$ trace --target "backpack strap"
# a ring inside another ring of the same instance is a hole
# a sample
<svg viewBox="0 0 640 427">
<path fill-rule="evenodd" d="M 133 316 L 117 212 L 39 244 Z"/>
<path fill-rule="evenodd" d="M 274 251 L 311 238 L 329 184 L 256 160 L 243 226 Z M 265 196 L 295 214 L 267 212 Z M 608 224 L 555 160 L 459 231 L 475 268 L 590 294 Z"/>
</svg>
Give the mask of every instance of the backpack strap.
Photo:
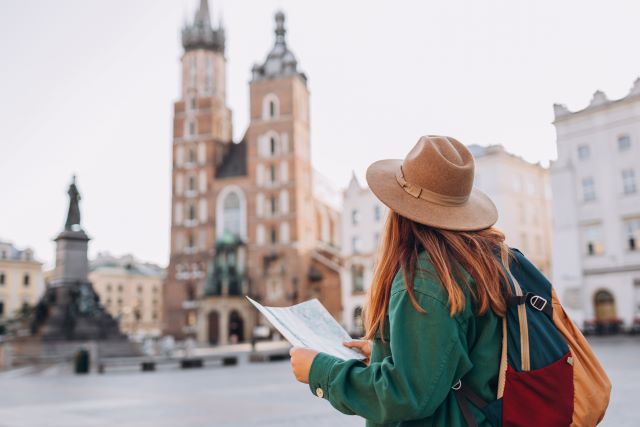
<svg viewBox="0 0 640 427">
<path fill-rule="evenodd" d="M 552 306 L 546 298 L 530 292 L 525 293 L 527 294 L 521 295 L 514 295 L 510 296 L 507 300 L 507 304 L 510 306 L 515 306 L 525 304 L 527 303 L 537 310 L 543 312 L 552 319 L 553 317 L 553 311 Z"/>
<path fill-rule="evenodd" d="M 458 380 L 456 384 L 452 387 L 453 392 L 464 419 L 468 427 L 478 427 L 478 424 L 470 409 L 469 402 L 470 402 L 479 409 L 482 409 L 488 405 L 488 403 L 469 388 L 463 385 L 462 381 Z"/>
</svg>

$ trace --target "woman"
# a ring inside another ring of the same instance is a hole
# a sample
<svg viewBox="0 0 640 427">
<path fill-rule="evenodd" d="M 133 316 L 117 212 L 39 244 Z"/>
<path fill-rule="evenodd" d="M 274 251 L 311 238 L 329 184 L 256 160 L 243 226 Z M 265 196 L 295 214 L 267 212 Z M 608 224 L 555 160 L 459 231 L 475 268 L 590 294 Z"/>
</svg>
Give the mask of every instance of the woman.
<svg viewBox="0 0 640 427">
<path fill-rule="evenodd" d="M 326 399 L 340 412 L 364 416 L 368 426 L 466 426 L 465 420 L 451 388 L 461 379 L 485 401 L 495 400 L 502 338 L 501 318 L 506 312 L 505 294 L 509 293 L 503 265 L 507 267 L 509 252 L 502 233 L 491 227 L 497 220 L 497 209 L 485 194 L 473 187 L 474 161 L 468 149 L 454 138 L 440 136 L 427 136 L 421 138 L 404 160 L 382 160 L 371 165 L 367 172 L 367 180 L 373 193 L 391 209 L 386 224 L 365 314 L 366 333 L 364 340 L 345 343 L 348 347 L 359 349 L 369 358 L 365 361 L 343 360 L 308 349 L 296 348 L 291 350 L 293 372 L 298 380 L 308 384 L 315 395 Z M 470 411 L 480 427 L 489 425 L 483 413 L 472 405 Z"/>
</svg>

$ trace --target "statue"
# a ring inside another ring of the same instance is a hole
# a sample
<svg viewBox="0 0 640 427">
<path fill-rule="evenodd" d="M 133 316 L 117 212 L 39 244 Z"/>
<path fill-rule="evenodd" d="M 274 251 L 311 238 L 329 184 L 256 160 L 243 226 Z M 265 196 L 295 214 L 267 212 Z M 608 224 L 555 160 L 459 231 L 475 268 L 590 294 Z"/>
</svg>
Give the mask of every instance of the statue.
<svg viewBox="0 0 640 427">
<path fill-rule="evenodd" d="M 75 184 L 76 183 L 76 179 L 75 175 L 74 175 L 68 191 L 69 199 L 69 206 L 68 213 L 65 225 L 65 230 L 72 230 L 72 225 L 80 225 L 80 215 L 79 202 L 81 198 L 80 194 Z"/>
</svg>

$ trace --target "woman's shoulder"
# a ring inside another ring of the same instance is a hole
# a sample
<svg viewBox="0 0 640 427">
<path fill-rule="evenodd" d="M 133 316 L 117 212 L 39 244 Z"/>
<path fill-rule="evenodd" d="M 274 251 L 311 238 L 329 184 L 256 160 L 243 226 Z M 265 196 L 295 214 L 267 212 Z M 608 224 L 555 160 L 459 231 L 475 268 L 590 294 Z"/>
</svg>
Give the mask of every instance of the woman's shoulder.
<svg viewBox="0 0 640 427">
<path fill-rule="evenodd" d="M 423 251 L 419 254 L 413 282 L 413 287 L 414 293 L 418 293 L 424 296 L 435 300 L 441 303 L 445 306 L 448 306 L 448 296 L 436 271 L 427 253 Z M 392 294 L 404 291 L 406 291 L 406 286 L 404 278 L 403 270 L 399 269 L 394 279 L 391 292 Z"/>
</svg>

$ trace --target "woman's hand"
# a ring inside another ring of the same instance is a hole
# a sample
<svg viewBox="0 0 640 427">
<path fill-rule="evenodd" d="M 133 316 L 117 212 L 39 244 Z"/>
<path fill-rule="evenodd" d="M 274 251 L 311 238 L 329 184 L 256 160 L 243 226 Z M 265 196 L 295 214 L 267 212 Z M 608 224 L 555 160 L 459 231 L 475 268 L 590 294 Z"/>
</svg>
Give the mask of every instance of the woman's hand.
<svg viewBox="0 0 640 427">
<path fill-rule="evenodd" d="M 307 348 L 294 347 L 290 349 L 291 363 L 293 373 L 297 380 L 308 385 L 309 381 L 309 372 L 313 361 L 318 352 Z"/>
<path fill-rule="evenodd" d="M 342 343 L 346 347 L 357 350 L 363 354 L 367 358 L 363 362 L 368 365 L 370 361 L 371 351 L 371 345 L 370 341 L 366 340 L 355 340 L 346 342 Z"/>
</svg>

